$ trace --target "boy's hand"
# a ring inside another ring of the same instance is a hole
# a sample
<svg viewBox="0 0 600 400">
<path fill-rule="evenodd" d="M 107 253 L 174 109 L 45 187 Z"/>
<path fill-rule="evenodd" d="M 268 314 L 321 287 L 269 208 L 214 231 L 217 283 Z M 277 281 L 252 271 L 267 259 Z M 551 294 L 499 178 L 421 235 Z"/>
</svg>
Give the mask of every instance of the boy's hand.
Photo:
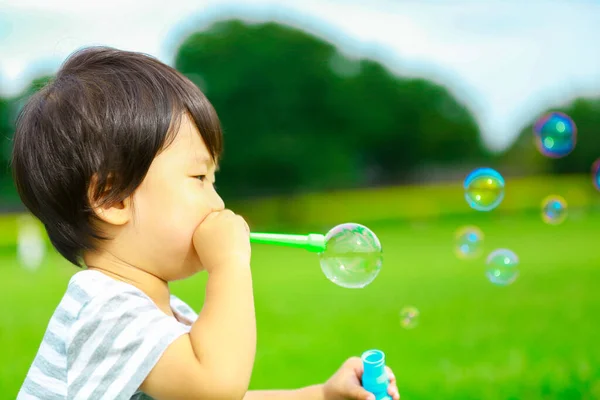
<svg viewBox="0 0 600 400">
<path fill-rule="evenodd" d="M 235 266 L 240 266 L 245 267 L 250 265 L 251 248 L 249 238 L 249 227 L 243 218 L 229 210 L 224 210 L 211 213 L 204 220 L 197 228 L 193 236 L 193 245 L 204 268 L 210 273 L 221 268 L 225 268 Z"/>
<path fill-rule="evenodd" d="M 372 394 L 366 391 L 361 385 L 361 380 L 363 372 L 363 367 L 362 360 L 358 357 L 352 357 L 345 362 L 340 368 L 323 386 L 323 391 L 325 400 L 374 400 L 375 398 Z M 388 394 L 395 400 L 400 398 L 396 384 L 396 379 L 391 369 L 386 366 L 386 369 L 390 383 L 388 389 Z"/>
</svg>

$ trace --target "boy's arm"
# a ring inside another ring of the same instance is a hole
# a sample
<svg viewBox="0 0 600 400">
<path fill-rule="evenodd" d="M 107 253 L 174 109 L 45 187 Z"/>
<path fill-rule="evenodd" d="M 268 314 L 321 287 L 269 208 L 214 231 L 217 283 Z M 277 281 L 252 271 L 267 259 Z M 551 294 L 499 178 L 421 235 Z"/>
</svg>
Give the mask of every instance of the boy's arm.
<svg viewBox="0 0 600 400">
<path fill-rule="evenodd" d="M 316 385 L 294 390 L 277 390 L 255 391 L 248 391 L 242 400 L 324 400 L 323 387 L 322 385 Z"/>
<path fill-rule="evenodd" d="M 204 306 L 188 335 L 181 336 L 167 348 L 142 385 L 141 390 L 151 397 L 163 400 L 170 399 L 241 400 L 247 391 L 253 367 L 256 348 L 256 326 L 250 262 L 251 251 L 248 226 L 244 220 L 229 210 L 209 214 L 195 231 L 193 239 L 194 247 L 208 274 Z"/>
<path fill-rule="evenodd" d="M 205 303 L 189 334 L 181 336 L 167 348 L 140 388 L 145 393 L 154 398 L 161 399 L 208 399 L 212 400 L 231 399 L 242 399 L 248 388 L 254 360 L 256 341 L 256 334 L 251 275 L 250 267 L 246 265 L 233 268 L 226 267 L 209 275 L 206 287 Z"/>
</svg>

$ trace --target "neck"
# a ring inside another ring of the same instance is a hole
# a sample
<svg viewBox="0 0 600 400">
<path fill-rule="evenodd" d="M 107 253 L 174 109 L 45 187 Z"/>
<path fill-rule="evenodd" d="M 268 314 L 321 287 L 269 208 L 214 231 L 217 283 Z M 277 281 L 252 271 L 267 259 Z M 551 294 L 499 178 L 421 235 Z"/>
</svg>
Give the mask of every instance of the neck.
<svg viewBox="0 0 600 400">
<path fill-rule="evenodd" d="M 98 271 L 114 279 L 127 283 L 136 287 L 142 291 L 153 300 L 156 305 L 166 314 L 172 316 L 173 314 L 170 305 L 170 293 L 168 283 L 150 272 L 144 270 L 139 267 L 127 262 L 107 251 L 98 251 L 84 255 L 84 261 L 88 269 Z"/>
</svg>

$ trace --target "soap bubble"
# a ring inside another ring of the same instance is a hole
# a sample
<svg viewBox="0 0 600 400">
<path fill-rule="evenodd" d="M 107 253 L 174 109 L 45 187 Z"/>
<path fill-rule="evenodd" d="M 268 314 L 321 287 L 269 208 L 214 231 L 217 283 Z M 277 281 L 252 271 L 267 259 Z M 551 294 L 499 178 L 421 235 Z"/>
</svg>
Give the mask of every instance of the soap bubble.
<svg viewBox="0 0 600 400">
<path fill-rule="evenodd" d="M 569 154 L 574 148 L 576 143 L 577 131 L 576 125 L 568 115 L 560 112 L 550 112 L 538 119 L 533 128 L 535 142 L 538 149 L 543 155 L 553 158 L 560 158 Z"/>
<path fill-rule="evenodd" d="M 323 272 L 328 279 L 339 286 L 347 288 L 363 288 L 374 280 L 379 273 L 382 265 L 382 248 L 379 240 L 373 232 L 363 225 L 352 223 L 345 223 L 335 227 L 328 232 L 325 238 L 326 247 L 324 252 L 320 254 L 320 264 Z"/>
<path fill-rule="evenodd" d="M 400 312 L 400 323 L 403 328 L 407 329 L 411 329 L 417 326 L 419 321 L 419 317 L 420 313 L 418 309 L 412 306 L 407 306 L 402 308 Z"/>
<path fill-rule="evenodd" d="M 459 228 L 455 234 L 456 243 L 455 248 L 455 252 L 458 258 L 463 259 L 473 259 L 478 257 L 481 255 L 484 236 L 483 232 L 477 226 L 466 226 Z"/>
<path fill-rule="evenodd" d="M 519 267 L 519 260 L 516 254 L 510 250 L 506 249 L 498 249 L 489 254 L 486 261 L 486 275 L 490 282 L 499 286 L 505 286 L 511 284 L 518 278 L 519 274 L 518 265 Z"/>
<path fill-rule="evenodd" d="M 489 211 L 497 207 L 502 201 L 504 197 L 504 190 L 505 182 L 503 177 L 496 170 L 489 168 L 477 168 L 466 177 L 464 182 L 465 198 L 470 207 L 479 211 Z"/>
<path fill-rule="evenodd" d="M 600 190 L 600 158 L 593 163 L 592 168 L 592 180 L 594 187 L 598 190 Z"/>
<path fill-rule="evenodd" d="M 555 225 L 561 224 L 567 218 L 568 212 L 567 204 L 566 200 L 562 197 L 557 195 L 552 195 L 545 198 L 542 202 L 542 218 L 545 223 Z"/>
</svg>

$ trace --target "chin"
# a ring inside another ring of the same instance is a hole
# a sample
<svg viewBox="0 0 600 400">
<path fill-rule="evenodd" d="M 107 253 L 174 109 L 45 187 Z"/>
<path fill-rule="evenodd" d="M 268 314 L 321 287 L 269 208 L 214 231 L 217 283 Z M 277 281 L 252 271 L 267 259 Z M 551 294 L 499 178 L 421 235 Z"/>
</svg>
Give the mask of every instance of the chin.
<svg viewBox="0 0 600 400">
<path fill-rule="evenodd" d="M 187 263 L 182 266 L 175 271 L 171 271 L 168 281 L 176 281 L 185 279 L 191 277 L 200 272 L 205 271 L 205 268 L 199 263 Z"/>
<path fill-rule="evenodd" d="M 168 266 L 168 281 L 174 281 L 186 279 L 200 272 L 205 271 L 205 269 L 197 255 L 192 245 L 187 248 L 180 248 L 173 252 L 167 257 L 171 260 L 177 260 L 177 262 Z"/>
</svg>

